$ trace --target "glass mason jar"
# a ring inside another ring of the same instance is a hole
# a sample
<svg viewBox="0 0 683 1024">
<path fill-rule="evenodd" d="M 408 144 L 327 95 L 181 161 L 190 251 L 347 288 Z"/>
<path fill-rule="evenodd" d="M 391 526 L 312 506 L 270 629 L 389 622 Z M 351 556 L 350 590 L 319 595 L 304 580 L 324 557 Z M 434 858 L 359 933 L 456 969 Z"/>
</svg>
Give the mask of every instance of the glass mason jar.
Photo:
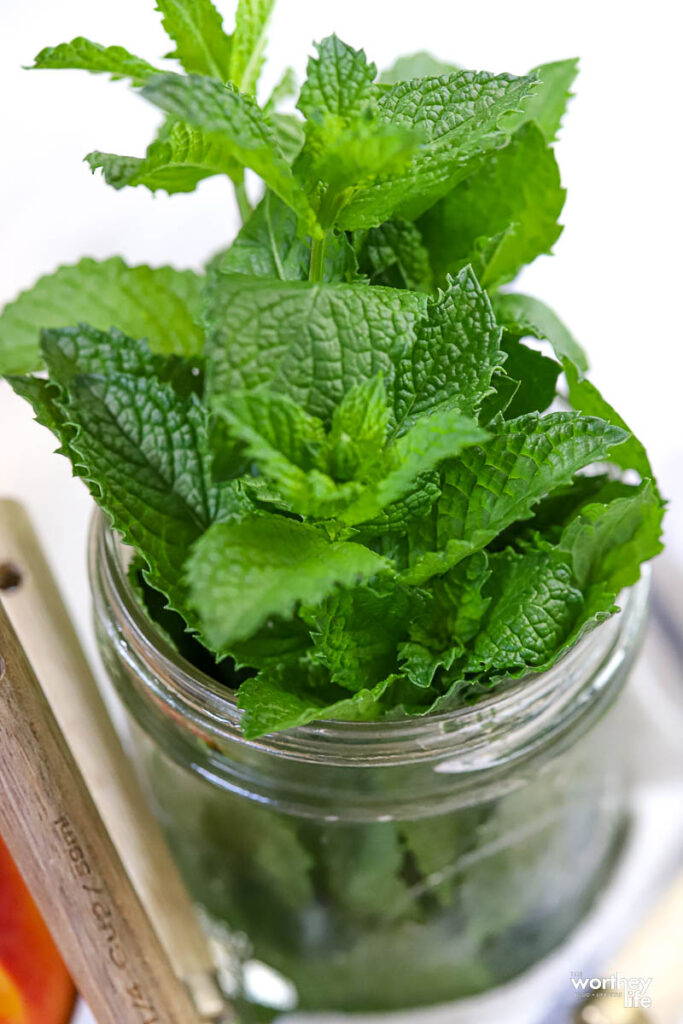
<svg viewBox="0 0 683 1024">
<path fill-rule="evenodd" d="M 509 686 L 476 705 L 447 714 L 376 723 L 323 722 L 247 742 L 239 731 L 239 712 L 231 692 L 184 661 L 145 615 L 126 578 L 124 551 L 98 513 L 91 535 L 90 566 L 98 643 L 108 673 L 128 713 L 132 751 L 155 813 L 165 830 L 184 877 L 209 926 L 242 961 L 236 977 L 254 1000 L 254 978 L 267 978 L 265 1001 L 297 1008 L 297 1022 L 322 1011 L 358 1013 L 420 1008 L 414 1020 L 427 1021 L 424 1008 L 489 990 L 535 963 L 565 938 L 584 915 L 611 872 L 627 821 L 622 748 L 614 706 L 638 650 L 647 603 L 647 586 L 641 583 L 622 596 L 622 612 L 589 634 L 551 670 Z"/>
</svg>

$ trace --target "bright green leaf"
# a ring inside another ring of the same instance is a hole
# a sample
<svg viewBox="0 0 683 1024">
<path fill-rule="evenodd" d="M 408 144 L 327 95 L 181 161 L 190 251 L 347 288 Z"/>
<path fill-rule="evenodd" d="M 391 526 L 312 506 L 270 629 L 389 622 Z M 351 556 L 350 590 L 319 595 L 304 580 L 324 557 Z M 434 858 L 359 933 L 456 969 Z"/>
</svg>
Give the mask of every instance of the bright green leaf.
<svg viewBox="0 0 683 1024">
<path fill-rule="evenodd" d="M 199 614 L 208 639 L 218 648 L 227 647 L 233 641 L 248 637 L 272 615 L 291 616 L 298 602 L 314 604 L 322 600 L 339 585 L 350 586 L 363 579 L 391 571 L 390 562 L 364 547 L 350 542 L 330 542 L 314 527 L 279 516 L 249 516 L 238 522 L 219 524 L 209 529 L 194 547 L 187 568 L 193 604 Z"/>
<path fill-rule="evenodd" d="M 0 373 L 31 372 L 40 368 L 39 335 L 41 329 L 86 322 L 105 331 L 114 324 L 127 334 L 137 338 L 147 338 L 153 351 L 191 356 L 203 350 L 203 334 L 197 323 L 203 278 L 191 271 L 178 271 L 170 267 L 152 268 L 145 266 L 129 267 L 121 258 L 116 257 L 100 262 L 87 258 L 72 266 L 65 266 L 39 279 L 35 285 L 6 306 L 0 316 Z"/>
<path fill-rule="evenodd" d="M 157 0 L 157 8 L 162 15 L 163 25 L 170 38 L 176 43 L 176 48 L 169 56 L 178 59 L 186 71 L 217 78 L 226 83 L 230 79 L 232 44 L 231 38 L 224 31 L 221 16 L 210 0 Z"/>
<path fill-rule="evenodd" d="M 121 46 L 112 46 L 106 47 L 82 37 L 77 37 L 70 42 L 43 49 L 36 57 L 33 67 L 37 69 L 72 69 L 85 70 L 95 73 L 109 73 L 113 79 L 129 78 L 134 85 L 141 85 L 152 75 L 159 71 L 144 60 L 133 55 Z"/>
</svg>

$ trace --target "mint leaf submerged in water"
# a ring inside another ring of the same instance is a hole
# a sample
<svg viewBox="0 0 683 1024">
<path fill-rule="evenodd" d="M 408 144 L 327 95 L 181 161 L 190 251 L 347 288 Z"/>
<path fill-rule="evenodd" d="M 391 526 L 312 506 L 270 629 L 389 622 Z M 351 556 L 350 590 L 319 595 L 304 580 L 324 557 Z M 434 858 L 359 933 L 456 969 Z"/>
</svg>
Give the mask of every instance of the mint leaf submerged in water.
<svg viewBox="0 0 683 1024">
<path fill-rule="evenodd" d="M 144 155 L 131 157 L 95 151 L 86 159 L 113 186 L 187 193 L 219 174 L 234 188 L 243 224 L 233 243 L 212 257 L 204 273 L 86 260 L 44 277 L 0 314 L 0 368 L 48 427 L 123 539 L 136 549 L 134 580 L 148 612 L 181 651 L 235 687 L 249 738 L 327 718 L 365 721 L 453 709 L 516 677 L 547 668 L 618 606 L 620 590 L 637 582 L 641 564 L 659 552 L 663 506 L 644 447 L 586 375 L 588 362 L 579 344 L 547 305 L 508 286 L 523 266 L 553 249 L 565 196 L 553 148 L 577 66 L 573 60 L 540 66 L 524 76 L 470 71 L 418 53 L 382 76 L 366 53 L 331 35 L 317 46 L 295 105 L 285 114 L 277 105 L 298 91 L 290 71 L 263 104 L 257 88 L 273 0 L 240 0 L 231 34 L 210 0 L 160 0 L 158 8 L 173 43 L 173 73 L 118 48 L 79 39 L 40 52 L 36 68 L 86 70 L 125 79 L 166 116 Z M 246 169 L 261 178 L 262 192 L 253 210 L 243 184 Z M 413 868 L 426 861 L 426 845 L 412 830 Z"/>
</svg>

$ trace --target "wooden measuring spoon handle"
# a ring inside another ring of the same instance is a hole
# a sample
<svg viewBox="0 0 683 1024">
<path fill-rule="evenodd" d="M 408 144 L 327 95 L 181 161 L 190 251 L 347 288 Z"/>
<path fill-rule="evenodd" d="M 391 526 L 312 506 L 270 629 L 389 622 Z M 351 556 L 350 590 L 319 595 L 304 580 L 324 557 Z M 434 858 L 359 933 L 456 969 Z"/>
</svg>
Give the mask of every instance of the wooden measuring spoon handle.
<svg viewBox="0 0 683 1024">
<path fill-rule="evenodd" d="M 0 829 L 80 991 L 100 1024 L 200 1024 L 183 984 L 178 981 L 125 872 L 74 759 L 4 609 L 0 603 Z"/>
</svg>

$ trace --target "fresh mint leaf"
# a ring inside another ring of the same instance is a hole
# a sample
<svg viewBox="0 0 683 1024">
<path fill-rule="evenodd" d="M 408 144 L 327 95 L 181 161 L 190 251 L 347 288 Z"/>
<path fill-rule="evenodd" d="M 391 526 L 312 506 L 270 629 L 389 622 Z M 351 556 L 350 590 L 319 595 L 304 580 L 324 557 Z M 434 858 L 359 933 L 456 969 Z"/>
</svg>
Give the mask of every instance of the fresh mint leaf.
<svg viewBox="0 0 683 1024">
<path fill-rule="evenodd" d="M 535 504 L 554 489 L 570 482 L 575 473 L 589 464 L 604 459 L 615 446 L 627 440 L 627 432 L 602 420 L 573 413 L 558 412 L 542 417 L 532 414 L 502 424 L 499 433 L 485 444 L 465 449 L 457 461 L 447 467 L 442 479 L 442 492 L 433 522 L 415 539 L 411 568 L 403 575 L 406 582 L 420 583 L 447 570 L 469 554 L 484 547 L 510 524 L 529 517 Z"/>
<path fill-rule="evenodd" d="M 513 76 L 459 71 L 446 76 L 420 79 L 398 84 L 381 92 L 377 101 L 378 123 L 420 133 L 424 141 L 405 169 L 359 189 L 338 218 L 338 225 L 348 230 L 373 227 L 397 215 L 412 221 L 468 176 L 481 156 L 504 143 L 507 137 L 506 116 L 518 109 L 522 100 L 533 92 L 537 80 L 535 75 L 518 78 Z"/>
<path fill-rule="evenodd" d="M 340 585 L 347 586 L 379 574 L 391 572 L 391 563 L 360 544 L 344 541 L 330 541 L 316 528 L 284 517 L 250 515 L 238 522 L 220 523 L 209 529 L 194 547 L 186 569 L 193 603 L 199 615 L 206 635 L 217 649 L 229 647 L 230 643 L 248 637 L 272 615 L 291 617 L 298 602 L 314 604 L 324 599 Z"/>
<path fill-rule="evenodd" d="M 583 596 L 569 564 L 553 551 L 529 551 L 522 553 L 504 551 L 490 556 L 491 575 L 484 592 L 490 602 L 486 618 L 464 663 L 464 670 L 470 672 L 513 672 L 545 663 L 567 638 L 583 606 Z"/>
<path fill-rule="evenodd" d="M 391 67 L 380 74 L 379 81 L 385 85 L 393 85 L 406 81 L 428 77 L 434 77 L 448 74 L 460 70 L 457 65 L 442 61 L 426 51 L 419 51 L 413 54 L 399 57 Z"/>
<path fill-rule="evenodd" d="M 265 669 L 253 679 L 246 680 L 240 687 L 238 698 L 239 706 L 243 712 L 241 723 L 242 731 L 247 739 L 255 738 L 270 733 L 304 725 L 317 720 L 341 719 L 351 721 L 365 721 L 377 718 L 381 713 L 380 699 L 392 684 L 395 678 L 389 677 L 370 689 L 362 689 L 351 695 L 327 704 L 318 696 L 311 694 L 302 696 L 288 687 L 286 676 L 282 671 Z"/>
<path fill-rule="evenodd" d="M 498 322 L 511 334 L 518 338 L 529 337 L 550 342 L 556 355 L 559 360 L 568 359 L 584 374 L 588 369 L 587 358 L 583 350 L 554 312 L 543 302 L 533 297 L 518 293 L 499 293 L 492 297 L 493 306 Z"/>
<path fill-rule="evenodd" d="M 484 443 L 489 435 L 457 410 L 444 409 L 435 411 L 416 420 L 408 430 L 386 448 L 374 472 L 375 477 L 349 507 L 338 514 L 340 520 L 350 526 L 373 520 L 381 511 L 411 492 L 421 476 L 428 473 L 444 460 L 456 458 L 466 447 Z"/>
<path fill-rule="evenodd" d="M 224 32 L 221 16 L 210 0 L 157 0 L 157 9 L 161 13 L 164 29 L 176 45 L 176 49 L 167 56 L 178 59 L 186 71 L 214 77 L 226 82 L 231 78 L 232 39 Z"/>
<path fill-rule="evenodd" d="M 207 337 L 207 356 L 210 362 L 207 383 L 210 399 L 237 390 L 249 390 L 265 384 L 297 401 L 308 412 L 327 421 L 336 406 L 353 385 L 383 373 L 387 389 L 391 390 L 395 365 L 414 332 L 415 322 L 426 306 L 426 297 L 410 292 L 357 285 L 251 280 L 240 275 L 218 275 L 208 291 L 205 318 L 209 326 Z"/>
<path fill-rule="evenodd" d="M 302 87 L 297 106 L 308 120 L 316 125 L 329 124 L 329 130 L 339 130 L 363 114 L 376 98 L 377 92 L 374 82 L 377 72 L 376 65 L 369 63 L 363 50 L 358 51 L 341 41 L 336 35 L 331 35 L 316 46 L 318 56 L 309 58 L 306 81 Z"/>
<path fill-rule="evenodd" d="M 151 191 L 163 190 L 170 194 L 193 191 L 201 180 L 217 174 L 225 174 L 235 181 L 241 181 L 243 169 L 233 156 L 231 146 L 226 144 L 220 134 L 207 135 L 198 129 L 181 122 L 172 122 L 164 138 L 155 140 L 148 148 L 145 158 L 129 157 L 95 151 L 89 154 L 86 159 L 92 171 L 101 169 L 107 183 L 117 189 L 129 186 L 145 186 Z"/>
<path fill-rule="evenodd" d="M 631 436 L 611 454 L 610 459 L 623 469 L 635 469 L 643 480 L 653 477 L 652 468 L 644 446 L 632 432 L 619 414 L 603 397 L 595 385 L 580 376 L 576 367 L 569 359 L 565 358 L 562 363 L 568 386 L 569 398 L 572 407 L 588 415 L 597 416 L 629 432 Z"/>
<path fill-rule="evenodd" d="M 566 199 L 554 153 L 535 124 L 528 123 L 515 133 L 508 145 L 488 155 L 483 164 L 423 216 L 418 225 L 430 254 L 432 266 L 438 281 L 443 281 L 446 275 L 456 273 L 464 264 L 471 263 L 481 283 L 488 288 L 512 280 L 524 266 L 541 254 L 550 252 L 562 229 L 557 221 Z"/>
<path fill-rule="evenodd" d="M 189 548 L 213 521 L 222 518 L 231 508 L 236 511 L 241 505 L 231 484 L 218 487 L 212 483 L 207 416 L 195 396 L 182 401 L 169 385 L 158 384 L 153 378 L 134 377 L 122 373 L 107 376 L 79 375 L 68 383 L 68 398 L 61 400 L 65 422 L 76 424 L 76 433 L 69 445 L 96 500 L 107 513 L 125 542 L 135 547 L 148 562 L 147 581 L 167 597 L 170 607 L 179 612 L 193 628 L 198 624 L 189 607 L 181 569 Z"/>
<path fill-rule="evenodd" d="M 561 124 L 568 102 L 573 95 L 570 90 L 578 71 L 578 59 L 568 59 L 540 65 L 533 69 L 539 77 L 540 85 L 537 91 L 523 103 L 523 112 L 520 117 L 520 121 L 533 121 L 539 126 L 548 142 L 554 141 Z"/>
<path fill-rule="evenodd" d="M 469 268 L 464 268 L 453 281 L 449 279 L 443 293 L 427 303 L 426 311 L 415 329 L 416 339 L 412 346 L 404 348 L 396 373 L 395 402 L 397 423 L 403 427 L 425 412 L 440 408 L 456 408 L 466 415 L 473 416 L 490 390 L 494 369 L 505 360 L 499 344 L 501 332 L 495 320 L 489 300 Z"/>
<path fill-rule="evenodd" d="M 420 594 L 393 585 L 382 588 L 378 583 L 361 585 L 350 589 L 338 590 L 317 606 L 303 608 L 300 614 L 309 625 L 314 646 L 314 658 L 329 671 L 332 682 L 352 692 L 375 685 L 396 670 L 398 644 L 407 634 L 411 618 L 421 606 Z"/>
<path fill-rule="evenodd" d="M 611 610 L 621 589 L 632 585 L 640 578 L 640 564 L 654 557 L 663 549 L 660 538 L 663 513 L 662 501 L 651 481 L 646 481 L 632 495 L 616 498 L 608 503 L 594 503 L 586 505 L 565 527 L 559 546 L 569 560 L 578 583 L 586 597 L 586 606 L 580 625 L 584 626 L 593 619 L 603 617 Z"/>
<path fill-rule="evenodd" d="M 70 69 L 85 70 L 95 73 L 109 73 L 113 79 L 129 78 L 133 85 L 141 85 L 152 75 L 159 73 L 157 69 L 144 60 L 135 56 L 119 45 L 106 47 L 82 37 L 77 37 L 70 42 L 43 49 L 36 57 L 33 65 L 33 69 Z"/>
<path fill-rule="evenodd" d="M 358 259 L 359 271 L 367 277 L 372 284 L 431 293 L 434 289 L 434 281 L 428 253 L 424 245 L 420 232 L 412 222 L 395 218 L 369 230 L 355 232 L 354 245 Z"/>
<path fill-rule="evenodd" d="M 333 412 L 330 432 L 326 444 L 326 458 L 333 476 L 338 479 L 349 480 L 368 474 L 377 462 L 385 445 L 391 413 L 383 377 L 381 373 L 376 376 L 351 387 Z"/>
<path fill-rule="evenodd" d="M 278 197 L 268 190 L 265 195 L 237 236 L 231 247 L 218 255 L 211 262 L 211 269 L 222 276 L 237 273 L 257 277 L 270 277 L 282 280 L 308 280 L 311 252 L 310 240 L 299 234 L 296 214 Z M 355 254 L 345 235 L 328 235 L 323 272 L 323 281 L 344 281 L 358 278 Z"/>
<path fill-rule="evenodd" d="M 115 324 L 127 334 L 137 338 L 146 337 L 155 352 L 191 356 L 202 350 L 203 334 L 198 324 L 203 278 L 191 271 L 178 271 L 170 267 L 128 266 L 121 258 L 115 257 L 101 262 L 86 258 L 72 266 L 65 266 L 39 279 L 35 285 L 6 306 L 0 315 L 0 372 L 15 374 L 36 371 L 42 364 L 39 348 L 39 331 L 45 327 L 57 327 L 82 321 L 104 330 Z"/>
<path fill-rule="evenodd" d="M 299 216 L 303 226 L 314 236 L 320 233 L 312 210 L 287 161 L 278 146 L 276 137 L 266 118 L 254 101 L 238 92 L 235 88 L 216 79 L 194 74 L 183 76 L 171 74 L 161 74 L 151 78 L 143 88 L 142 92 L 146 99 L 174 117 L 193 125 L 210 135 L 216 133 L 221 135 L 226 152 L 242 165 L 256 172 L 270 189 L 280 196 Z"/>
<path fill-rule="evenodd" d="M 239 0 L 236 15 L 236 25 L 232 43 L 230 63 L 230 79 L 244 94 L 253 95 L 262 69 L 267 30 L 276 0 Z"/>
</svg>

